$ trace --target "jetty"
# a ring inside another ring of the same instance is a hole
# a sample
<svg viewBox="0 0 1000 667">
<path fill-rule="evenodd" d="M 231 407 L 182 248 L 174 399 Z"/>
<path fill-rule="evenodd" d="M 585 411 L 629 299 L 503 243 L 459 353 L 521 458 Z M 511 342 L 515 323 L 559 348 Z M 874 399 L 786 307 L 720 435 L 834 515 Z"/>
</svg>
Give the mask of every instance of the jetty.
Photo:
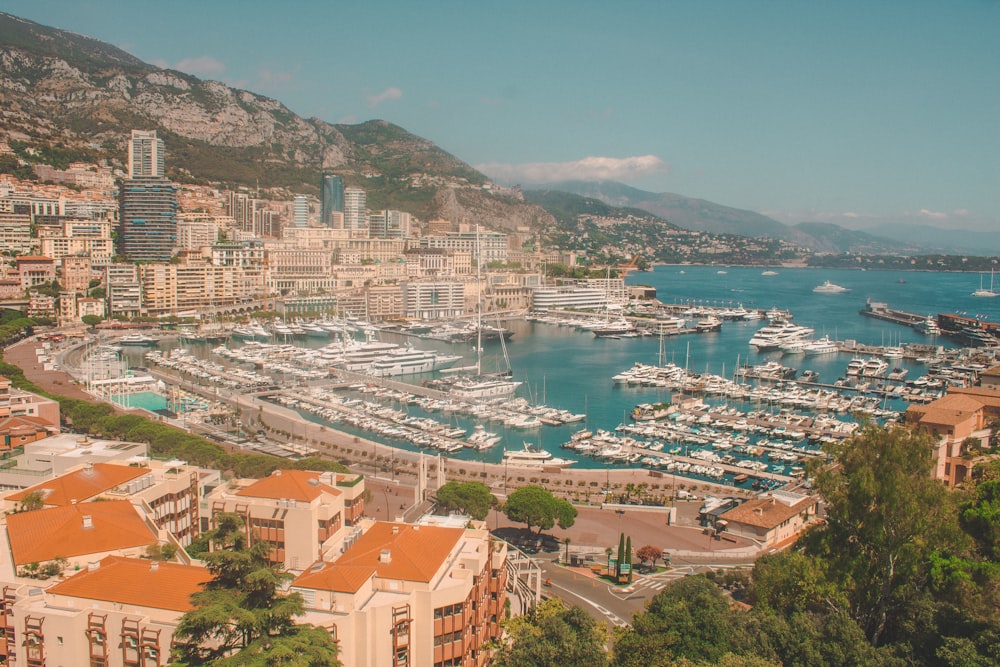
<svg viewBox="0 0 1000 667">
<path fill-rule="evenodd" d="M 887 303 L 874 301 L 867 299 L 864 308 L 857 312 L 863 316 L 899 324 L 913 328 L 927 319 L 927 316 L 890 308 Z"/>
</svg>

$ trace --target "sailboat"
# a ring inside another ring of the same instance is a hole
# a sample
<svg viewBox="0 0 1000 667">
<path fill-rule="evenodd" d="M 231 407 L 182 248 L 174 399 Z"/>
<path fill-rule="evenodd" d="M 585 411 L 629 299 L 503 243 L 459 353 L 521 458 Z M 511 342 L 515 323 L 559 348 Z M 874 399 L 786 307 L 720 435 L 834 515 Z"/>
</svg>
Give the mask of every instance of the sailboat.
<svg viewBox="0 0 1000 667">
<path fill-rule="evenodd" d="M 981 283 L 980 288 L 972 293 L 971 295 L 975 297 L 995 297 L 1000 296 L 994 289 L 993 280 L 994 276 L 994 272 L 991 268 L 991 280 L 989 289 L 984 289 L 982 282 L 982 273 L 981 276 Z"/>
<path fill-rule="evenodd" d="M 482 287 L 478 229 L 477 226 L 477 282 L 479 289 L 477 308 L 477 334 L 475 375 L 458 376 L 442 381 L 451 395 L 464 400 L 496 399 L 511 396 L 522 383 L 511 379 L 512 375 L 504 337 L 500 337 L 506 366 L 505 370 L 491 374 L 482 374 L 482 331 Z"/>
</svg>

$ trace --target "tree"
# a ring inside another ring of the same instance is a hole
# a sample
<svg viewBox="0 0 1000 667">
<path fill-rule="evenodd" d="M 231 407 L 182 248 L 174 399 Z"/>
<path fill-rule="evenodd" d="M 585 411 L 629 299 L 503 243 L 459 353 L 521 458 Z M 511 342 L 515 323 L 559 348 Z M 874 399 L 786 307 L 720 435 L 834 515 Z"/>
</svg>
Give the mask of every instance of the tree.
<svg viewBox="0 0 1000 667">
<path fill-rule="evenodd" d="M 217 527 L 207 536 L 214 549 L 203 557 L 213 578 L 204 589 L 191 597 L 195 607 L 181 618 L 176 633 L 175 660 L 182 665 L 211 665 L 218 667 L 241 665 L 285 665 L 299 667 L 339 666 L 336 645 L 326 631 L 312 626 L 295 624 L 294 617 L 303 613 L 304 603 L 299 593 L 281 594 L 280 590 L 293 576 L 274 567 L 266 560 L 270 545 L 264 541 L 248 542 L 243 518 L 238 515 L 225 513 L 217 516 Z"/>
<path fill-rule="evenodd" d="M 612 664 L 621 667 L 670 667 L 679 659 L 712 663 L 741 643 L 737 612 L 730 609 L 729 601 L 718 587 L 702 575 L 694 575 L 673 582 L 651 600 L 645 611 L 634 615 L 632 626 L 618 631 Z"/>
<path fill-rule="evenodd" d="M 606 638 L 603 626 L 599 624 L 580 607 L 567 607 L 560 599 L 552 599 L 541 603 L 532 613 L 509 620 L 505 625 L 510 641 L 501 647 L 493 663 L 498 667 L 563 667 L 567 665 L 585 665 L 589 667 L 603 667 L 609 663 L 604 647 Z"/>
<path fill-rule="evenodd" d="M 575 520 L 578 511 L 567 501 L 555 498 L 551 492 L 541 487 L 535 486 L 524 486 L 511 493 L 503 507 L 503 511 L 511 521 L 527 524 L 529 532 L 533 526 L 537 526 L 539 536 L 543 530 L 548 530 L 558 523 L 559 527 L 565 529 L 571 527 Z"/>
<path fill-rule="evenodd" d="M 815 531 L 806 542 L 808 553 L 821 556 L 829 565 L 832 579 L 845 583 L 852 615 L 874 647 L 888 640 L 905 639 L 910 633 L 903 629 L 905 616 L 930 581 L 932 554 L 960 554 L 968 552 L 969 540 L 959 529 L 954 496 L 931 476 L 931 439 L 927 434 L 898 427 L 887 429 L 869 423 L 860 434 L 831 448 L 835 465 L 826 466 L 816 477 L 816 488 L 827 501 L 827 519 L 822 529 Z"/>
<path fill-rule="evenodd" d="M 45 494 L 41 491 L 33 491 L 25 495 L 17 506 L 16 511 L 21 512 L 26 512 L 40 509 L 44 507 Z"/>
<path fill-rule="evenodd" d="M 84 315 L 81 319 L 83 323 L 87 324 L 89 326 L 95 326 L 101 322 L 102 318 L 96 315 L 88 314 L 89 315 Z"/>
<path fill-rule="evenodd" d="M 657 561 L 663 557 L 663 551 L 661 548 L 651 545 L 646 545 L 636 550 L 636 555 L 639 559 L 641 565 L 645 565 L 648 560 L 654 568 Z"/>
<path fill-rule="evenodd" d="M 490 508 L 496 504 L 496 499 L 490 492 L 488 487 L 479 482 L 456 482 L 452 481 L 441 486 L 437 493 L 437 503 L 443 510 L 456 511 L 470 515 L 473 519 L 484 520 L 488 514 Z"/>
</svg>

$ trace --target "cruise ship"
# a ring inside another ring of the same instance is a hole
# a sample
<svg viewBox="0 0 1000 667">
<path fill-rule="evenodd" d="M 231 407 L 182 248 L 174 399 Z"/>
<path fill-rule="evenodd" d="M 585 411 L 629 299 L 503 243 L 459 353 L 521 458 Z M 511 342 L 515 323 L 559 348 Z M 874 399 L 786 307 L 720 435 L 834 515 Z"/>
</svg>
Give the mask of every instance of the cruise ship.
<svg viewBox="0 0 1000 667">
<path fill-rule="evenodd" d="M 814 333 L 814 329 L 788 322 L 774 322 L 759 329 L 749 341 L 749 345 L 759 352 L 779 349 L 782 345 L 794 340 L 806 338 Z"/>
<path fill-rule="evenodd" d="M 378 377 L 387 377 L 425 373 L 448 367 L 458 361 L 462 357 L 454 355 L 445 355 L 430 351 L 420 350 L 410 347 L 391 350 L 370 363 L 366 370 L 368 374 Z"/>
<path fill-rule="evenodd" d="M 576 461 L 555 457 L 549 452 L 532 447 L 529 443 L 524 443 L 524 448 L 521 450 L 505 450 L 503 456 L 503 461 L 505 465 L 526 467 L 537 467 L 541 468 L 556 467 L 566 467 L 574 464 Z"/>
</svg>

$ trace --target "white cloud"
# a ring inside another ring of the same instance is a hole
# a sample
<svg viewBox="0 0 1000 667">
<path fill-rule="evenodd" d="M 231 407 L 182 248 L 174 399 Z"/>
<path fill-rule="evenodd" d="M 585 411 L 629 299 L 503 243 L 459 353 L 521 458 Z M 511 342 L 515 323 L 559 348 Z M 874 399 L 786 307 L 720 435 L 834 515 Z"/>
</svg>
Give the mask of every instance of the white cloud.
<svg viewBox="0 0 1000 667">
<path fill-rule="evenodd" d="M 968 209 L 961 208 L 953 211 L 953 215 L 958 216 L 965 216 L 969 215 L 969 213 Z"/>
<path fill-rule="evenodd" d="M 941 212 L 937 212 L 924 208 L 919 210 L 918 215 L 922 217 L 925 217 L 933 219 L 946 219 L 949 217 L 947 213 Z"/>
<path fill-rule="evenodd" d="M 397 87 L 390 87 L 379 93 L 367 95 L 367 100 L 368 108 L 374 108 L 384 102 L 402 98 L 403 94 L 402 90 Z"/>
<path fill-rule="evenodd" d="M 618 180 L 625 181 L 654 173 L 670 171 L 668 165 L 656 155 L 647 155 L 622 158 L 591 156 L 575 161 L 565 162 L 513 164 L 491 163 L 476 165 L 478 170 L 499 181 L 523 183 L 542 183 L 569 180 Z"/>
<path fill-rule="evenodd" d="M 197 56 L 199 57 L 186 58 L 179 61 L 173 66 L 174 69 L 191 74 L 201 76 L 220 76 L 226 69 L 226 65 L 220 61 L 210 56 Z"/>
</svg>

